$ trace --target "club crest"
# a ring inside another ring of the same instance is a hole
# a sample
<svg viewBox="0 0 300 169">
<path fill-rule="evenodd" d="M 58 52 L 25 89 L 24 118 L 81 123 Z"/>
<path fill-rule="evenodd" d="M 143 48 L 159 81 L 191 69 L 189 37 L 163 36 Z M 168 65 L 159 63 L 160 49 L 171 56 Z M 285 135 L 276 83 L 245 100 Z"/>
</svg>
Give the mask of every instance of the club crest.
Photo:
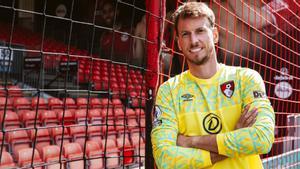
<svg viewBox="0 0 300 169">
<path fill-rule="evenodd" d="M 234 81 L 229 81 L 227 82 L 226 82 L 220 85 L 221 90 L 224 95 L 228 98 L 231 98 L 234 92 Z"/>
</svg>

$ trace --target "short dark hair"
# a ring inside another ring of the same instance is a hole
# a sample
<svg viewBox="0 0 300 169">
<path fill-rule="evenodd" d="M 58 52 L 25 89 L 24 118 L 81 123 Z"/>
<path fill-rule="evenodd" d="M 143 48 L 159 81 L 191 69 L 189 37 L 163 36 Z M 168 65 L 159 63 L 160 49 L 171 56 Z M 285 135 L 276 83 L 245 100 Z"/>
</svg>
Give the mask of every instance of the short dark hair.
<svg viewBox="0 0 300 169">
<path fill-rule="evenodd" d="M 179 18 L 186 19 L 184 18 L 197 17 L 205 17 L 207 18 L 209 22 L 211 27 L 214 27 L 215 25 L 215 16 L 213 12 L 205 3 L 201 2 L 188 2 L 184 3 L 180 6 L 177 9 L 173 14 L 172 16 L 176 32 L 177 36 L 178 34 L 178 24 Z"/>
</svg>

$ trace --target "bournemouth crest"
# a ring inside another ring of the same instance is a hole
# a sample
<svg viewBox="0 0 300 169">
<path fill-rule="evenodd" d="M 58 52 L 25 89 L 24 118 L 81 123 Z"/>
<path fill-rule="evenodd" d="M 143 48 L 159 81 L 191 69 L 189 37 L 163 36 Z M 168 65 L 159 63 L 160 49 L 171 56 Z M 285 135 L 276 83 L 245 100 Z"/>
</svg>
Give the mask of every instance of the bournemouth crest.
<svg viewBox="0 0 300 169">
<path fill-rule="evenodd" d="M 224 95 L 228 98 L 231 98 L 234 92 L 234 87 L 235 89 L 234 85 L 234 81 L 230 81 L 226 82 L 220 85 L 221 90 Z"/>
</svg>

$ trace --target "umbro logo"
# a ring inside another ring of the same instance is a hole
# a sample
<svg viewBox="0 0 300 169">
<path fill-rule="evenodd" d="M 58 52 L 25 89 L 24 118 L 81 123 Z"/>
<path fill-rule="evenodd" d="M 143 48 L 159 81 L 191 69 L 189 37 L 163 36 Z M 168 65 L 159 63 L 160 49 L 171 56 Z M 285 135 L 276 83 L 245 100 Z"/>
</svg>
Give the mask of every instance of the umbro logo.
<svg viewBox="0 0 300 169">
<path fill-rule="evenodd" d="M 184 100 L 182 101 L 192 101 L 194 96 L 194 95 L 189 94 L 185 94 L 180 97 Z"/>
</svg>

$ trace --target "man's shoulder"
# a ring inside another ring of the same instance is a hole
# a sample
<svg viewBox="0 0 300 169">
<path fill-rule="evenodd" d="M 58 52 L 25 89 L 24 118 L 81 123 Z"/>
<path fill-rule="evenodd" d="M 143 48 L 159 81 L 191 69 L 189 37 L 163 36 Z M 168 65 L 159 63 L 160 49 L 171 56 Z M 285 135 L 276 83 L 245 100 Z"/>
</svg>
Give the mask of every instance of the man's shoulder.
<svg viewBox="0 0 300 169">
<path fill-rule="evenodd" d="M 177 76 L 172 77 L 160 85 L 160 88 L 164 88 L 168 86 L 171 89 L 169 90 L 173 90 L 180 86 L 184 83 L 186 82 L 187 76 L 187 71 L 184 72 L 180 73 L 182 74 L 175 75 Z"/>
<path fill-rule="evenodd" d="M 250 76 L 256 76 L 260 74 L 255 70 L 245 67 L 237 66 L 233 66 L 225 65 L 225 71 L 230 72 L 237 74 L 242 77 L 248 76 L 252 77 Z"/>
</svg>

